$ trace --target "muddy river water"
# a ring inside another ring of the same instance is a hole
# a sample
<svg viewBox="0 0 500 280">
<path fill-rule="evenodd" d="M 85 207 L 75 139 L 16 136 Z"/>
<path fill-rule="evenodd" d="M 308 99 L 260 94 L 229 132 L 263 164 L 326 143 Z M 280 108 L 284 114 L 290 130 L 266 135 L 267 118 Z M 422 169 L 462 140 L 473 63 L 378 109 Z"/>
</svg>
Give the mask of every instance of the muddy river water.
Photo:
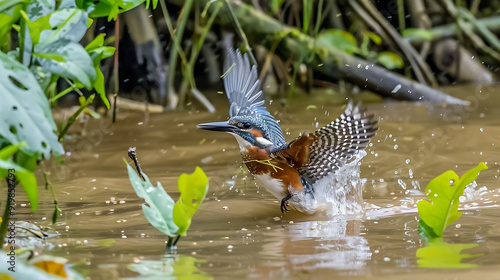
<svg viewBox="0 0 500 280">
<path fill-rule="evenodd" d="M 138 198 L 130 184 L 122 158 L 127 158 L 127 148 L 135 145 L 143 169 L 153 182 L 159 181 L 175 200 L 178 196 L 176 181 L 180 173 L 190 173 L 199 165 L 210 179 L 210 188 L 205 201 L 194 218 L 187 236 L 179 241 L 177 253 L 187 265 L 192 264 L 191 274 L 178 275 L 180 279 L 379 279 L 500 279 L 500 165 L 500 87 L 466 86 L 446 89 L 456 96 L 469 98 L 472 104 L 469 108 L 391 101 L 368 103 L 368 110 L 380 118 L 379 130 L 361 164 L 361 177 L 366 179 L 364 190 L 365 214 L 357 216 L 330 216 L 323 214 L 308 215 L 292 212 L 281 214 L 278 200 L 258 186 L 242 165 L 236 140 L 230 135 L 197 130 L 196 123 L 226 120 L 228 105 L 223 95 L 214 100 L 218 111 L 214 114 L 201 111 L 149 114 L 120 111 L 116 125 L 110 126 L 109 119 L 93 120 L 87 124 L 84 136 L 75 136 L 65 144 L 67 152 L 65 165 L 47 164 L 63 214 L 55 225 L 50 225 L 53 206 L 50 192 L 41 189 L 39 211 L 33 215 L 27 207 L 21 209 L 26 220 L 57 231 L 61 235 L 46 240 L 39 248 L 43 253 L 65 257 L 91 279 L 119 279 L 129 277 L 140 279 L 171 279 L 166 277 L 148 278 L 132 271 L 130 264 L 147 263 L 152 264 L 164 258 L 166 237 L 149 224 L 141 210 L 142 199 Z M 476 187 L 469 187 L 462 201 L 463 216 L 445 231 L 444 240 L 449 243 L 471 243 L 479 245 L 463 252 L 478 255 L 461 261 L 471 268 L 437 269 L 419 267 L 415 252 L 424 245 L 418 234 L 416 202 L 424 198 L 424 188 L 430 180 L 447 170 L 452 170 L 461 175 L 480 162 L 486 162 L 489 168 L 479 174 Z M 275 102 L 268 107 L 276 115 L 288 141 L 293 139 L 302 131 L 312 131 L 336 118 L 343 107 L 328 100 L 328 96 L 297 99 L 284 109 Z"/>
</svg>

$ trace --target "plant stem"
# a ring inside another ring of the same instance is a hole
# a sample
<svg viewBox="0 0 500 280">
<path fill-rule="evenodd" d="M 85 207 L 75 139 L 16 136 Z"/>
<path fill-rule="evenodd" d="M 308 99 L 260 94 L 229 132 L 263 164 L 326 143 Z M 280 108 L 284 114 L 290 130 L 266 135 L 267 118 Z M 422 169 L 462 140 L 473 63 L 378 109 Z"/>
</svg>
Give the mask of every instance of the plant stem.
<svg viewBox="0 0 500 280">
<path fill-rule="evenodd" d="M 175 240 L 172 245 L 174 246 L 172 247 L 175 247 L 181 236 L 179 235 L 178 234 Z"/>
<path fill-rule="evenodd" d="M 82 103 L 80 107 L 68 120 L 68 121 L 63 129 L 59 134 L 58 141 L 60 141 L 61 142 L 64 138 L 72 124 L 74 123 L 79 115 L 89 104 L 93 102 L 95 95 L 96 94 L 92 94 L 84 103 Z"/>
<path fill-rule="evenodd" d="M 113 109 L 112 122 L 115 123 L 116 119 L 117 102 L 117 98 L 119 90 L 119 80 L 118 82 L 119 74 L 119 49 L 120 31 L 119 27 L 120 25 L 119 21 L 120 17 L 118 14 L 115 23 L 115 47 L 113 71 L 114 91 L 114 96 Z"/>
<path fill-rule="evenodd" d="M 404 0 L 397 0 L 398 19 L 399 23 L 399 28 L 400 34 L 403 34 L 403 32 L 405 29 L 405 13 Z"/>
</svg>

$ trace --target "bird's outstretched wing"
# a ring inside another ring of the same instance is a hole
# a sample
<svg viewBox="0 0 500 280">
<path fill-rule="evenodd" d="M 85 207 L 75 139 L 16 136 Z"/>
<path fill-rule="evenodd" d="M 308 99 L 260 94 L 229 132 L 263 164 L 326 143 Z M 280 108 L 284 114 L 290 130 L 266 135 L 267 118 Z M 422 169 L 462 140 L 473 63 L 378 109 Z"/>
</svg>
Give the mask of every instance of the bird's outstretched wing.
<svg viewBox="0 0 500 280">
<path fill-rule="evenodd" d="M 321 128 L 314 133 L 315 140 L 309 147 L 309 162 L 299 168 L 299 172 L 305 177 L 312 182 L 319 180 L 334 172 L 345 164 L 355 155 L 360 151 L 365 149 L 369 143 L 371 137 L 375 135 L 378 128 L 376 120 L 373 120 L 374 115 L 366 115 L 366 108 L 361 106 L 361 103 L 354 107 L 352 102 L 349 102 L 344 112 L 340 116 L 329 124 Z"/>
<path fill-rule="evenodd" d="M 250 64 L 247 53 L 243 57 L 239 50 L 235 51 L 231 49 L 228 53 L 227 57 L 224 63 L 224 72 L 225 70 L 224 83 L 226 93 L 230 103 L 230 109 L 229 113 L 231 117 L 239 116 L 244 117 L 256 116 L 258 120 L 265 122 L 264 129 L 264 133 L 268 135 L 276 147 L 283 146 L 286 142 L 283 133 L 280 128 L 278 123 L 270 113 L 266 110 L 264 96 L 261 90 L 260 82 L 257 73 L 257 67 Z"/>
<path fill-rule="evenodd" d="M 286 148 L 272 154 L 273 157 L 280 157 L 286 160 L 299 171 L 302 179 L 306 182 L 311 184 L 334 172 L 347 163 L 359 151 L 365 149 L 370 141 L 370 138 L 376 134 L 377 128 L 377 121 L 372 119 L 375 116 L 366 114 L 366 109 L 359 104 L 355 107 L 350 101 L 345 111 L 335 120 L 311 134 L 305 134 L 289 143 Z"/>
</svg>

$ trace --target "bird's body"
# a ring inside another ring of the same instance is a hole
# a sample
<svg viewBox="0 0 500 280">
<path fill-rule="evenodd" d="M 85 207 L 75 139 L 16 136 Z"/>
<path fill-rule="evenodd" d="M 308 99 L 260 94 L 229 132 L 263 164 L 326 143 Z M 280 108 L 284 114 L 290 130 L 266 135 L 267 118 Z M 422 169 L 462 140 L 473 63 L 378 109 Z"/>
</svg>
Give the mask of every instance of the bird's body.
<svg viewBox="0 0 500 280">
<path fill-rule="evenodd" d="M 373 115 L 366 115 L 365 109 L 349 103 L 343 114 L 334 121 L 313 133 L 307 133 L 287 143 L 277 121 L 266 109 L 255 66 L 251 66 L 245 54 L 243 58 L 239 52 L 230 51 L 224 67 L 229 71 L 224 79 L 225 89 L 231 104 L 230 111 L 230 119 L 226 122 L 208 123 L 197 126 L 202 129 L 227 132 L 235 136 L 238 142 L 243 160 L 249 171 L 266 190 L 281 200 L 281 212 L 286 211 L 289 205 L 300 211 L 306 212 L 304 205 L 304 197 L 315 200 L 315 188 L 319 181 L 327 176 L 336 172 L 368 145 L 370 139 L 376 132 L 376 121 L 373 121 Z M 300 195 L 303 199 L 290 199 Z"/>
</svg>

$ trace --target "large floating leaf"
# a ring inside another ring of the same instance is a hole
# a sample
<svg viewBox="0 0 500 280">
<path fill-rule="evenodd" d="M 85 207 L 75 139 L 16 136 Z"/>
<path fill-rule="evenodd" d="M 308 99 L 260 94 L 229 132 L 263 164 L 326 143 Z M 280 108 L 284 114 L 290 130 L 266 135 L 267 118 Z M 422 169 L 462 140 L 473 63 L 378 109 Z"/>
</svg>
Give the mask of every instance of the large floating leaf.
<svg viewBox="0 0 500 280">
<path fill-rule="evenodd" d="M 477 267 L 477 264 L 467 263 L 462 263 L 461 260 L 484 255 L 482 254 L 461 254 L 462 250 L 473 248 L 478 246 L 478 244 L 451 244 L 444 242 L 442 238 L 435 238 L 430 242 L 428 243 L 426 247 L 419 248 L 415 254 L 418 258 L 417 263 L 419 267 L 434 268 L 468 268 Z"/>
<path fill-rule="evenodd" d="M 36 211 L 38 200 L 38 191 L 36 178 L 33 172 L 36 167 L 36 156 L 29 156 L 24 153 L 19 151 L 21 147 L 26 145 L 24 142 L 17 145 L 9 145 L 0 150 L 0 179 L 8 178 L 14 180 L 14 178 L 10 178 L 11 174 L 15 175 L 15 180 L 19 180 L 19 181 L 29 200 L 31 205 L 32 211 Z M 11 159 L 16 153 L 18 154 L 17 163 Z"/>
<path fill-rule="evenodd" d="M 21 150 L 28 152 L 30 151 L 37 152 L 46 158 L 50 157 L 51 152 L 58 154 L 64 153 L 61 143 L 58 142 L 57 136 L 54 132 L 56 128 L 48 101 L 32 73 L 24 66 L 12 58 L 1 52 L 0 53 L 0 91 L 0 97 L 2 101 L 0 103 L 0 135 L 12 144 L 17 145 L 26 140 L 27 146 L 21 147 Z"/>
<path fill-rule="evenodd" d="M 142 207 L 144 213 L 148 221 L 156 228 L 163 233 L 173 238 L 179 227 L 174 223 L 173 216 L 173 212 L 174 202 L 170 196 L 165 191 L 159 182 L 157 183 L 157 187 L 154 187 L 149 180 L 149 179 L 143 172 L 142 174 L 146 180 L 142 181 L 138 174 L 134 170 L 127 162 L 127 168 L 130 181 L 135 191 L 139 197 L 144 198 L 147 204 L 143 204 Z"/>
<path fill-rule="evenodd" d="M 180 196 L 178 201 L 174 207 L 174 221 L 179 227 L 178 234 L 184 237 L 191 223 L 191 219 L 203 201 L 208 190 L 208 179 L 203 171 L 200 167 L 196 167 L 195 171 L 191 174 L 182 174 L 178 180 L 178 188 L 180 192 Z"/>
<path fill-rule="evenodd" d="M 445 229 L 448 225 L 452 223 L 461 216 L 462 212 L 458 211 L 459 198 L 463 193 L 465 187 L 474 181 L 478 176 L 480 171 L 487 169 L 487 167 L 484 163 L 480 163 L 478 166 L 470 170 L 461 177 L 451 170 L 447 171 L 434 179 L 428 184 L 425 190 L 427 197 L 433 202 L 422 200 L 417 203 L 418 210 L 421 220 L 419 223 L 426 223 L 421 228 L 431 227 L 436 236 L 442 236 Z"/>
</svg>

